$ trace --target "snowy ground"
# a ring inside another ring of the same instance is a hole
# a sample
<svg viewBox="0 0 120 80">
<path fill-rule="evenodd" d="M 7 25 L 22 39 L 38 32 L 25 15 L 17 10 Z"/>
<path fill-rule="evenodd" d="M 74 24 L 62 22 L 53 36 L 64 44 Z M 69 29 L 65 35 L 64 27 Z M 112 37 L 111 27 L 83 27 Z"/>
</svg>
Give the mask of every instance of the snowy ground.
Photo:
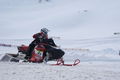
<svg viewBox="0 0 120 80">
<path fill-rule="evenodd" d="M 6 63 L 0 62 L 0 80 L 119 80 L 120 76 L 120 62 L 81 62 L 80 65 L 71 67 L 63 66 L 53 66 L 41 64 L 27 63 Z"/>
<path fill-rule="evenodd" d="M 6 47 L 0 46 L 0 59 L 6 53 L 17 53 L 17 49 L 15 46 L 23 44 L 28 45 L 33 40 L 31 36 L 35 33 L 39 32 L 41 28 L 45 27 L 49 29 L 50 29 L 49 36 L 53 36 L 61 38 L 59 39 L 55 39 L 56 44 L 62 48 L 65 52 L 64 58 L 65 62 L 71 62 L 75 59 L 80 59 L 81 61 L 80 65 L 70 67 L 66 66 L 52 66 L 43 64 L 27 63 L 18 63 L 4 62 L 0 62 L 0 80 L 119 80 L 120 76 L 120 40 L 120 34 L 114 35 L 115 32 L 120 33 L 120 9 L 119 11 L 120 5 L 120 0 L 49 0 L 51 1 L 47 2 L 44 0 L 40 3 L 39 4 L 39 0 L 0 0 L 0 44 L 9 44 L 14 45 L 14 47 Z"/>
<path fill-rule="evenodd" d="M 106 44 L 102 44 L 100 43 L 108 42 L 107 45 L 111 45 L 114 44 L 114 47 L 118 47 L 117 45 L 115 46 L 116 43 L 119 43 L 118 38 L 112 38 L 108 39 L 103 39 L 99 41 L 96 39 L 89 40 L 89 39 L 82 41 L 81 40 L 74 43 L 73 42 L 74 47 L 75 48 L 71 50 L 71 47 L 68 47 L 68 50 L 64 50 L 66 53 L 64 57 L 65 62 L 73 63 L 72 62 L 73 60 L 78 58 L 79 60 L 80 58 L 81 62 L 79 65 L 75 66 L 53 66 L 44 64 L 30 63 L 23 63 L 5 62 L 0 62 L 0 80 L 39 80 L 119 80 L 120 76 L 120 58 L 118 48 L 114 49 L 113 46 L 106 46 Z M 0 40 L 1 43 L 5 43 L 9 44 L 20 45 L 20 43 L 25 43 L 27 46 L 27 42 L 32 41 L 30 40 Z M 17 53 L 17 51 L 16 47 L 0 47 L 1 57 L 7 52 Z M 64 45 L 62 47 L 63 49 L 69 45 L 67 44 L 71 41 L 62 40 L 58 40 L 57 43 L 64 43 Z M 88 44 L 89 42 L 89 45 L 93 45 L 94 49 L 96 46 L 97 49 L 95 51 L 95 49 L 93 51 L 92 46 L 89 48 Z M 81 48 L 81 46 L 88 46 L 84 49 L 83 47 L 81 50 L 76 50 L 77 48 Z M 81 43 L 80 47 L 76 44 Z M 105 47 L 102 49 L 101 50 L 101 45 Z M 88 50 L 85 49 L 88 48 Z M 95 43 L 95 46 L 94 45 Z"/>
</svg>

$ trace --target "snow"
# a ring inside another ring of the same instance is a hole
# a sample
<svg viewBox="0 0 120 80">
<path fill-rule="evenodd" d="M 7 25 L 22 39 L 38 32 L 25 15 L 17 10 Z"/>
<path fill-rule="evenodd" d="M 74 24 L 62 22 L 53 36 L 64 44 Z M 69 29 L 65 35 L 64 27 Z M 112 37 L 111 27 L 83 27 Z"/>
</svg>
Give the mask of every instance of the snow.
<svg viewBox="0 0 120 80">
<path fill-rule="evenodd" d="M 120 62 L 82 62 L 80 65 L 71 67 L 61 66 L 53 66 L 41 64 L 27 63 L 4 63 L 0 62 L 0 67 L 1 65 L 0 70 L 0 75 L 2 75 L 2 77 L 0 77 L 0 80 L 9 80 L 7 79 L 12 80 L 119 80 L 120 76 L 120 71 L 119 66 L 120 68 Z"/>
<path fill-rule="evenodd" d="M 81 61 L 79 65 L 70 67 L 71 66 L 53 66 L 44 64 L 28 63 L 1 62 L 0 63 L 0 80 L 56 80 L 119 80 L 120 76 L 120 68 L 119 70 L 120 64 L 120 34 L 116 34 L 116 35 L 113 33 L 120 33 L 120 9 L 119 11 L 120 4 L 119 6 L 120 1 L 118 0 L 112 1 L 114 0 L 49 0 L 51 1 L 47 2 L 44 0 L 40 3 L 37 2 L 40 0 L 0 0 L 0 44 L 9 44 L 15 46 L 13 47 L 8 47 L 0 46 L 0 60 L 5 54 L 6 53 L 12 53 L 16 54 L 17 52 L 17 46 L 24 44 L 27 45 L 33 40 L 31 36 L 35 33 L 39 32 L 41 28 L 45 27 L 49 29 L 50 29 L 49 36 L 50 37 L 60 37 L 54 39 L 56 44 L 62 49 L 65 51 L 64 59 L 66 63 L 71 63 L 76 59 L 80 59 L 80 62 Z"/>
<path fill-rule="evenodd" d="M 0 77 L 0 80 L 40 80 L 119 80 L 120 76 L 120 68 L 119 70 L 120 65 L 120 61 L 119 50 L 111 47 L 106 46 L 106 44 L 101 44 L 108 41 L 107 45 L 111 45 L 115 43 L 120 43 L 119 42 L 119 41 L 117 42 L 118 38 L 111 38 L 106 41 L 106 39 L 103 39 L 99 41 L 95 41 L 99 39 L 86 40 L 82 41 L 81 40 L 76 42 L 75 40 L 70 40 L 76 43 L 72 43 L 71 45 L 75 46 L 71 48 L 68 40 L 57 40 L 56 43 L 63 44 L 64 42 L 64 45 L 61 45 L 61 47 L 65 52 L 66 53 L 64 56 L 65 63 L 74 63 L 72 62 L 76 59 L 80 59 L 80 64 L 76 66 L 55 66 L 47 65 L 43 63 L 39 64 L 40 63 L 24 63 L 4 62 L 0 62 L 0 75 L 3 77 Z M 17 53 L 17 48 L 15 47 L 0 47 L 0 59 L 6 53 Z M 12 41 L 14 45 L 20 45 L 20 43 L 24 43 L 27 45 L 32 40 L 13 40 L 15 39 L 9 40 L 7 39 L 0 42 L 4 43 L 13 44 L 11 43 Z M 90 46 L 87 45 L 94 45 L 95 42 L 95 46 L 92 46 L 97 48 L 99 49 L 95 49 L 91 48 L 90 50 Z M 81 48 L 81 46 L 85 46 L 89 47 L 89 49 L 83 48 Z M 78 47 L 77 43 L 82 44 Z M 103 46 L 102 49 L 98 47 L 101 47 L 101 45 Z M 115 44 L 114 47 L 116 47 Z M 77 49 L 80 48 L 82 49 Z M 50 61 L 49 63 L 51 63 Z M 65 49 L 66 48 L 68 49 Z"/>
<path fill-rule="evenodd" d="M 51 0 L 50 2 L 46 2 L 38 3 L 38 0 L 21 0 L 23 1 L 15 0 L 0 0 L 0 12 L 1 10 L 0 17 L 0 23 L 1 27 L 0 32 L 0 37 L 1 39 L 6 38 L 4 39 L 14 38 L 18 39 L 19 38 L 31 38 L 31 34 L 32 35 L 35 33 L 40 31 L 40 28 L 45 27 L 49 28 L 51 30 L 50 35 L 58 36 L 64 38 L 69 38 L 81 39 L 92 38 L 97 37 L 110 36 L 115 32 L 119 32 L 120 28 L 119 25 L 120 27 L 119 19 L 120 21 L 120 13 L 119 9 L 120 5 L 119 6 L 120 1 L 118 0 L 114 1 L 110 0 L 91 0 L 93 1 L 87 0 Z"/>
</svg>

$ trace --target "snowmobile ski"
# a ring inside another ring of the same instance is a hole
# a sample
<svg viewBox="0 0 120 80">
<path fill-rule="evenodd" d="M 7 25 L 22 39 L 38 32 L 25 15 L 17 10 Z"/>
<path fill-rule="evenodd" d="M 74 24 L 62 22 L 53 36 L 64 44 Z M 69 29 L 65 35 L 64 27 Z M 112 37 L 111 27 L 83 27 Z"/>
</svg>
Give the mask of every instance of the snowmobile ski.
<svg viewBox="0 0 120 80">
<path fill-rule="evenodd" d="M 65 62 L 61 59 L 58 59 L 56 64 L 51 64 L 49 65 L 58 66 L 75 66 L 79 64 L 80 62 L 80 60 L 78 59 L 75 60 L 73 64 L 69 64 L 63 63 Z"/>
</svg>

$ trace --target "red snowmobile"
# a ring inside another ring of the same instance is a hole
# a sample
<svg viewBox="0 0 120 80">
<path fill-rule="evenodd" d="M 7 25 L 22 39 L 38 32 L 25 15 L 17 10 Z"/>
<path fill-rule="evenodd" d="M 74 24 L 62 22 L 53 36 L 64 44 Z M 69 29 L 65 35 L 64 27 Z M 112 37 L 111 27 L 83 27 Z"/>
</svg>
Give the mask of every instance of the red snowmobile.
<svg viewBox="0 0 120 80">
<path fill-rule="evenodd" d="M 2 58 L 0 61 L 11 62 L 28 62 L 41 63 L 45 61 L 46 61 L 46 58 L 49 62 L 51 60 L 55 60 L 58 62 L 54 64 L 49 64 L 52 65 L 59 65 L 70 66 L 74 66 L 80 63 L 80 60 L 78 59 L 75 60 L 74 63 L 70 64 L 65 64 L 63 59 L 62 58 L 63 54 L 64 56 L 64 52 L 60 49 L 54 50 L 55 49 L 57 48 L 53 48 L 54 51 L 53 53 L 47 53 L 50 51 L 46 50 L 48 49 L 43 46 L 46 44 L 40 44 L 38 45 L 34 48 L 34 49 L 32 53 L 32 57 L 28 60 L 25 59 L 27 48 L 28 50 L 28 46 L 23 45 L 19 46 L 17 46 L 18 50 L 18 53 L 16 54 L 6 53 Z M 12 46 L 11 44 L 10 47 Z M 49 44 L 48 46 L 50 46 Z M 62 52 L 62 55 L 61 54 Z"/>
<path fill-rule="evenodd" d="M 38 45 L 34 48 L 34 49 L 32 53 L 32 57 L 30 59 L 26 60 L 24 57 L 26 56 L 26 51 L 27 53 L 28 46 L 22 45 L 17 47 L 18 49 L 18 53 L 17 54 L 13 54 L 9 53 L 11 54 L 7 53 L 1 60 L 2 61 L 6 61 L 17 62 L 22 61 L 35 62 L 39 62 L 37 63 L 42 62 L 44 62 L 42 61 L 47 59 L 48 60 L 53 60 L 57 59 L 62 58 L 62 57 L 64 54 L 64 52 L 60 49 L 53 48 L 57 50 L 56 53 L 54 50 L 54 53 L 48 53 L 46 48 L 43 46 L 47 44 L 40 44 Z M 51 45 L 46 45 L 49 46 Z M 62 56 L 61 54 L 62 52 Z"/>
</svg>

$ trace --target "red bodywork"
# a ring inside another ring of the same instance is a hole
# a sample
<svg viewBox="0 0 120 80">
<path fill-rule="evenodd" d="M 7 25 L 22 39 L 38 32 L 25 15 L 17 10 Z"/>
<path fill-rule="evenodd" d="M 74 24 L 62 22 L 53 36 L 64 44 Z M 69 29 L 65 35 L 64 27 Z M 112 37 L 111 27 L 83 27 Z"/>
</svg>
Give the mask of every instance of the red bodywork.
<svg viewBox="0 0 120 80">
<path fill-rule="evenodd" d="M 46 50 L 42 45 L 37 45 L 39 46 L 36 46 L 32 53 L 32 57 L 28 60 L 31 62 L 43 62 L 44 57 L 43 56 L 43 55 Z M 29 46 L 22 45 L 18 47 L 19 52 L 22 52 L 23 54 L 27 51 L 28 47 Z"/>
</svg>

